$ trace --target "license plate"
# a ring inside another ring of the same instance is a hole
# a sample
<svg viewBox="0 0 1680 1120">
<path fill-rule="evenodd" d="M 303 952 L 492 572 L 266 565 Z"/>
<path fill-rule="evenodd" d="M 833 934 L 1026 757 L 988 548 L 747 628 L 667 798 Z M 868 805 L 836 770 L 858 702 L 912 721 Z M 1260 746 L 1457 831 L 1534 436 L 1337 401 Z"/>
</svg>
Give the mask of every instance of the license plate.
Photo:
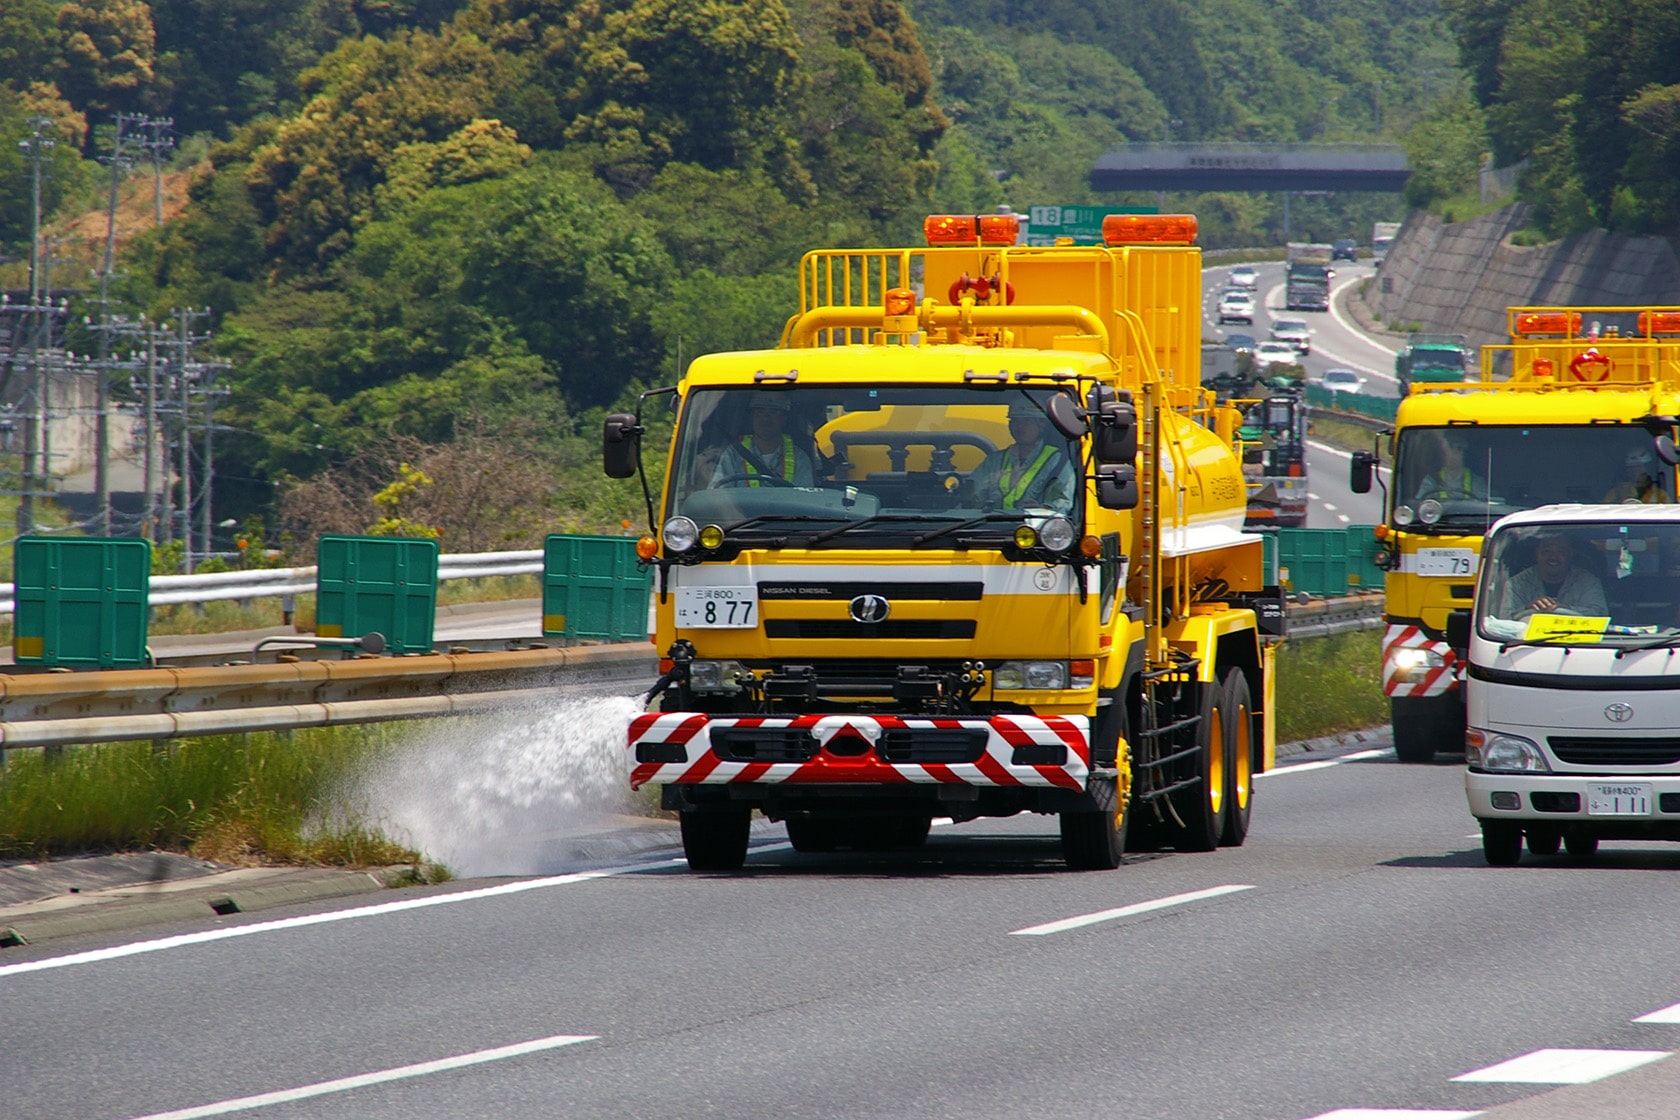
<svg viewBox="0 0 1680 1120">
<path fill-rule="evenodd" d="M 1587 787 L 1587 814 L 1593 816 L 1648 816 L 1651 812 L 1652 786 L 1648 784 L 1600 784 Z"/>
<path fill-rule="evenodd" d="M 1416 554 L 1416 574 L 1426 576 L 1443 576 L 1467 578 L 1476 573 L 1476 553 L 1469 549 L 1441 548 L 1419 548 Z"/>
<path fill-rule="evenodd" d="M 675 603 L 675 625 L 679 628 L 752 628 L 758 625 L 758 606 L 755 587 L 714 587 L 710 588 L 677 588 Z"/>
</svg>

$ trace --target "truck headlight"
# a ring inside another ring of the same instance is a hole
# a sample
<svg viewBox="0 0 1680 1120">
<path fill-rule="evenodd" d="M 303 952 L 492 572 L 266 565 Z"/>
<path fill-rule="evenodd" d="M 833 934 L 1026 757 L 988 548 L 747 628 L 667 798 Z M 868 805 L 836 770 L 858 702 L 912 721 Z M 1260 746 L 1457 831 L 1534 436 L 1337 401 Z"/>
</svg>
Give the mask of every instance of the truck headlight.
<svg viewBox="0 0 1680 1120">
<path fill-rule="evenodd" d="M 1060 690 L 1069 688 L 1069 670 L 1066 662 L 1052 661 L 1010 661 L 1001 663 L 993 672 L 992 683 L 995 690 Z"/>
<path fill-rule="evenodd" d="M 1418 520 L 1427 525 L 1434 525 L 1439 521 L 1443 513 L 1443 505 L 1435 499 L 1426 499 L 1419 504 L 1417 512 Z"/>
<path fill-rule="evenodd" d="M 1394 507 L 1392 517 L 1394 524 L 1401 526 L 1411 525 L 1415 518 L 1415 512 L 1409 505 L 1399 504 Z"/>
<path fill-rule="evenodd" d="M 1074 529 L 1069 520 L 1062 517 L 1049 517 L 1039 526 L 1038 533 L 1041 544 L 1050 551 L 1061 552 L 1069 548 L 1074 540 Z"/>
<path fill-rule="evenodd" d="M 688 681 L 690 691 L 697 692 L 735 693 L 741 690 L 740 678 L 748 672 L 742 664 L 736 661 L 697 660 L 690 662 Z"/>
<path fill-rule="evenodd" d="M 1531 740 L 1517 736 L 1494 732 L 1466 735 L 1466 755 L 1468 764 L 1487 771 L 1506 772 L 1551 772 L 1539 746 Z"/>
<path fill-rule="evenodd" d="M 685 516 L 678 516 L 670 519 L 663 525 L 662 534 L 667 550 L 678 554 L 685 553 L 692 549 L 698 540 L 699 529 L 693 520 Z"/>
<path fill-rule="evenodd" d="M 1432 649 L 1417 647 L 1403 647 L 1393 651 L 1391 655 L 1397 676 L 1408 679 L 1418 676 L 1427 670 L 1443 668 L 1446 664 L 1444 656 Z"/>
</svg>

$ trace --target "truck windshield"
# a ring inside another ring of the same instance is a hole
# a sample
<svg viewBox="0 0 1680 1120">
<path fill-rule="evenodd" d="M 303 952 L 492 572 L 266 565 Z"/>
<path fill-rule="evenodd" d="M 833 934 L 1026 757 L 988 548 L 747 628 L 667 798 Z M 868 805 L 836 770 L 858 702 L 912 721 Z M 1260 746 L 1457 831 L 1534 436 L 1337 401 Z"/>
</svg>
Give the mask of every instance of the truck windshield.
<svg viewBox="0 0 1680 1120">
<path fill-rule="evenodd" d="M 1509 513 L 1551 503 L 1674 502 L 1674 470 L 1654 455 L 1652 437 L 1638 425 L 1591 425 L 1410 427 L 1399 433 L 1396 451 L 1393 522 L 1411 528 L 1483 532 L 1492 521 Z"/>
<path fill-rule="evenodd" d="M 1465 368 L 1465 360 L 1462 351 L 1439 349 L 1416 349 L 1412 355 L 1412 367 L 1415 372 L 1427 370 L 1434 371 L 1449 371 L 1461 374 Z"/>
<path fill-rule="evenodd" d="M 1625 649 L 1680 643 L 1680 524 L 1632 519 L 1595 522 L 1529 524 L 1501 527 L 1489 540 L 1476 600 L 1477 626 L 1484 637 L 1510 643 L 1587 645 L 1610 644 Z"/>
<path fill-rule="evenodd" d="M 1005 540 L 1024 519 L 1078 513 L 1084 489 L 1080 448 L 1057 433 L 1043 410 L 1053 390 L 962 386 L 829 386 L 702 388 L 687 395 L 677 429 L 666 517 L 685 515 L 699 524 L 718 524 L 742 539 L 783 538 L 790 546 L 853 547 L 936 538 L 943 544 L 977 538 Z M 972 524 L 930 538 L 923 535 L 965 522 Z"/>
</svg>

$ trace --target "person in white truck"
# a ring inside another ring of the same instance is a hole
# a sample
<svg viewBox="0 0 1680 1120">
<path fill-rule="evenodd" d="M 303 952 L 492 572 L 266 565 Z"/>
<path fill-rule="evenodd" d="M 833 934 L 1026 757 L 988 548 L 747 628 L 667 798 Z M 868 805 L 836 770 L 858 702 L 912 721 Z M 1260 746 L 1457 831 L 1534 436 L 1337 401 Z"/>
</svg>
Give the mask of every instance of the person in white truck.
<svg viewBox="0 0 1680 1120">
<path fill-rule="evenodd" d="M 1473 608 L 1455 621 L 1468 630 L 1466 785 L 1470 811 L 1481 823 L 1484 854 L 1491 865 L 1515 865 L 1525 844 L 1533 856 L 1591 856 L 1601 840 L 1680 840 L 1680 506 L 1674 505 L 1552 505 L 1502 518 L 1487 536 Z"/>
</svg>

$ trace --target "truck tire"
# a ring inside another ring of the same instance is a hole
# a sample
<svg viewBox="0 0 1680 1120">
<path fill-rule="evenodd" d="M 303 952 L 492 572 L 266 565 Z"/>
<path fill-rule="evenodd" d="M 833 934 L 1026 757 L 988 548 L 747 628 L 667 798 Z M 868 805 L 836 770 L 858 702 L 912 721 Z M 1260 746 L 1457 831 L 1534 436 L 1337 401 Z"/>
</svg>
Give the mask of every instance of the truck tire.
<svg viewBox="0 0 1680 1120">
<path fill-rule="evenodd" d="M 1523 833 L 1520 825 L 1514 822 L 1483 820 L 1481 824 L 1484 856 L 1490 866 L 1514 866 L 1519 862 L 1523 844 Z"/>
<path fill-rule="evenodd" d="M 684 810 L 680 812 L 680 829 L 685 856 L 691 870 L 707 872 L 739 871 L 745 862 L 751 823 L 751 809 L 743 808 Z"/>
<path fill-rule="evenodd" d="M 1227 742 L 1226 765 L 1225 823 L 1219 839 L 1220 846 L 1240 846 L 1245 842 L 1250 826 L 1254 788 L 1253 724 L 1251 694 L 1245 674 L 1239 668 L 1228 671 L 1224 687 L 1227 710 L 1225 733 Z"/>
<path fill-rule="evenodd" d="M 1575 831 L 1569 831 L 1564 834 L 1562 839 L 1565 850 L 1571 858 L 1581 860 L 1591 859 L 1596 855 L 1599 845 L 1598 837 Z"/>
<path fill-rule="evenodd" d="M 1555 856 L 1560 848 L 1562 837 L 1559 829 L 1540 826 L 1529 828 L 1525 830 L 1527 848 L 1530 854 L 1539 857 Z"/>
<path fill-rule="evenodd" d="M 1126 848 L 1127 826 L 1130 815 L 1130 806 L 1123 803 L 1117 792 L 1113 799 L 1116 807 L 1111 810 L 1085 811 L 1063 811 L 1058 815 L 1064 860 L 1070 870 L 1111 870 L 1120 866 L 1122 854 Z M 1098 779 L 1113 785 L 1112 779 Z"/>
<path fill-rule="evenodd" d="M 1402 763 L 1425 764 L 1432 762 L 1437 752 L 1454 752 L 1462 754 L 1464 738 L 1464 717 L 1463 708 L 1456 693 L 1435 697 L 1391 697 L 1391 727 L 1397 759 Z"/>
<path fill-rule="evenodd" d="M 1227 816 L 1226 783 L 1228 741 L 1225 730 L 1228 710 L 1227 692 L 1218 683 L 1203 686 L 1196 735 L 1197 750 L 1189 763 L 1199 780 L 1171 795 L 1172 803 L 1183 826 L 1175 831 L 1174 844 L 1179 851 L 1202 852 L 1215 850 L 1225 828 Z M 1175 768 L 1174 775 L 1189 776 L 1186 770 Z"/>
</svg>

